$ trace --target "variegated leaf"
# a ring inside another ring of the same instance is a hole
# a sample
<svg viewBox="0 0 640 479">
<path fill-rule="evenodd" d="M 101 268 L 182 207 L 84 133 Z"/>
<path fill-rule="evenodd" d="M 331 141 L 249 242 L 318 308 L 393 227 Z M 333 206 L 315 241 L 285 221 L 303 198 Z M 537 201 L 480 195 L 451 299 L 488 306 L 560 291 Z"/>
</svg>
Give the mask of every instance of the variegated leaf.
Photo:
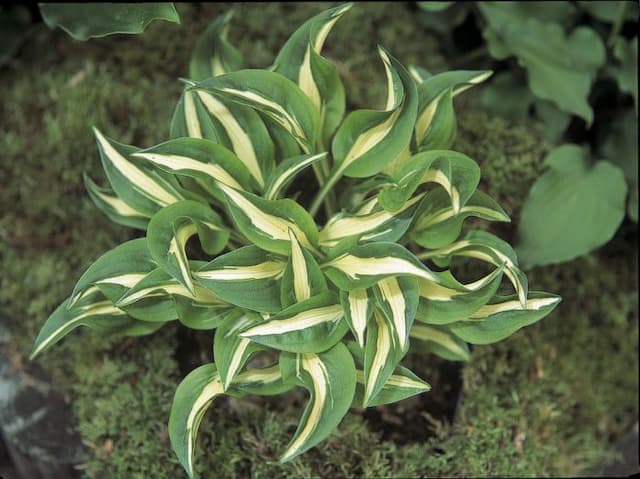
<svg viewBox="0 0 640 479">
<path fill-rule="evenodd" d="M 185 249 L 186 243 L 191 236 L 197 234 L 205 252 L 212 255 L 219 253 L 226 245 L 229 238 L 229 231 L 223 226 L 221 218 L 209 207 L 199 202 L 184 200 L 164 208 L 155 214 L 150 221 L 147 234 L 147 245 L 154 260 L 183 285 L 195 296 L 195 289 L 191 275 L 191 271 Z"/>
<path fill-rule="evenodd" d="M 413 221 L 414 215 L 422 199 L 422 194 L 406 202 L 404 206 L 392 213 L 376 206 L 375 202 L 368 205 L 371 210 L 366 213 L 360 211 L 356 214 L 340 213 L 332 217 L 319 233 L 319 245 L 325 247 L 333 247 L 340 241 L 351 236 L 358 236 L 362 242 L 371 241 L 385 241 L 394 242 L 402 237 Z"/>
<path fill-rule="evenodd" d="M 232 19 L 233 11 L 230 11 L 225 14 L 221 15 L 214 20 L 199 38 L 192 53 L 189 66 L 189 75 L 192 80 L 200 80 L 240 69 L 243 61 L 242 54 L 239 50 L 229 43 L 227 39 L 227 33 L 230 20 Z"/>
<path fill-rule="evenodd" d="M 498 204 L 487 195 L 478 190 L 474 192 L 464 206 L 460 208 L 459 213 L 455 213 L 448 195 L 442 188 L 428 192 L 419 211 L 416 215 L 417 219 L 412 225 L 410 238 L 421 246 L 430 249 L 443 247 L 458 239 L 465 219 L 472 216 L 491 221 L 509 222 L 510 218 Z"/>
<path fill-rule="evenodd" d="M 199 303 L 186 297 L 176 295 L 173 298 L 179 322 L 189 328 L 199 330 L 211 330 L 217 328 L 228 314 L 236 308 L 232 305 L 223 306 L 225 305 L 213 306 Z M 198 292 L 199 285 L 196 282 L 196 292 Z"/>
<path fill-rule="evenodd" d="M 335 176 L 343 175 L 360 178 L 372 176 L 386 168 L 408 148 L 411 140 L 411 130 L 416 118 L 418 101 L 415 83 L 401 64 L 380 47 L 379 52 L 385 68 L 388 92 L 384 111 L 370 110 L 360 110 L 350 113 L 336 132 L 332 147 Z"/>
<path fill-rule="evenodd" d="M 220 185 L 221 190 L 225 193 L 231 214 L 238 228 L 252 243 L 265 250 L 285 255 L 289 254 L 290 246 L 289 230 L 292 230 L 302 245 L 313 252 L 318 252 L 316 247 L 318 232 L 314 221 L 306 210 L 294 201 L 289 199 L 267 200 L 252 194 L 236 190 L 225 185 Z"/>
<path fill-rule="evenodd" d="M 481 230 L 471 230 L 464 239 L 442 248 L 420 254 L 420 259 L 430 259 L 440 266 L 446 266 L 452 257 L 456 256 L 471 257 L 500 267 L 504 264 L 504 273 L 513 285 L 522 305 L 526 308 L 526 302 L 528 287 L 528 282 L 526 276 L 518 266 L 518 260 L 515 252 L 509 244 L 492 234 Z"/>
<path fill-rule="evenodd" d="M 347 412 L 352 402 L 355 391 L 356 373 L 353 359 L 347 348 L 342 343 L 338 343 L 333 348 L 321 353 L 281 354 L 280 363 L 283 379 L 287 382 L 304 386 L 310 393 L 310 400 L 303 414 L 295 434 L 279 462 L 287 462 L 319 443 L 332 433 Z"/>
<path fill-rule="evenodd" d="M 413 277 L 401 276 L 399 277 L 390 277 L 380 280 L 373 288 L 379 310 L 384 314 L 392 328 L 392 332 L 396 337 L 398 346 L 403 350 L 408 347 L 408 336 L 415 317 L 418 306 L 419 299 L 418 286 L 418 280 Z M 420 278 L 423 282 L 425 278 Z"/>
<path fill-rule="evenodd" d="M 88 175 L 84 174 L 83 178 L 85 186 L 94 204 L 114 222 L 120 224 L 142 230 L 146 230 L 148 222 L 148 216 L 130 206 L 115 194 L 111 189 L 98 187 Z"/>
<path fill-rule="evenodd" d="M 298 302 L 306 300 L 327 290 L 326 282 L 323 274 L 315 258 L 307 251 L 302 246 L 292 231 L 290 231 L 291 251 L 282 279 L 282 287 L 281 300 L 283 307 L 287 307 Z"/>
<path fill-rule="evenodd" d="M 177 187 L 171 180 L 155 171 L 143 167 L 138 160 L 131 157 L 132 153 L 137 152 L 136 148 L 119 143 L 106 137 L 94 128 L 103 167 L 111 185 L 118 197 L 133 209 L 149 217 L 155 212 L 163 207 L 184 199 Z"/>
<path fill-rule="evenodd" d="M 268 179 L 264 191 L 264 198 L 268 200 L 276 200 L 281 194 L 295 178 L 295 177 L 309 166 L 314 164 L 320 160 L 326 158 L 326 152 L 313 155 L 301 155 L 290 158 L 282 162 L 273 170 Z"/>
<path fill-rule="evenodd" d="M 212 291 L 223 300 L 240 307 L 256 311 L 273 313 L 281 310 L 280 296 L 281 280 L 286 262 L 252 245 L 237 249 L 219 257 L 208 263 L 199 270 L 193 273 L 199 283 Z"/>
<path fill-rule="evenodd" d="M 213 353 L 215 362 L 225 390 L 228 390 L 234 377 L 238 374 L 252 354 L 264 348 L 248 339 L 240 336 L 240 332 L 247 328 L 260 323 L 264 321 L 260 315 L 256 313 L 245 313 L 239 309 L 227 315 L 215 332 Z"/>
<path fill-rule="evenodd" d="M 419 323 L 415 323 L 410 331 L 410 335 L 412 339 L 412 345 L 417 351 L 421 346 L 427 351 L 435 354 L 445 359 L 455 361 L 468 361 L 470 358 L 470 353 L 467 343 L 452 333 L 450 325 L 427 325 Z"/>
<path fill-rule="evenodd" d="M 398 366 L 389 377 L 375 397 L 371 398 L 368 403 L 369 408 L 397 402 L 422 393 L 427 392 L 432 388 L 429 384 L 420 378 L 410 370 L 402 366 Z M 364 402 L 365 382 L 365 375 L 363 370 L 358 369 L 356 372 L 357 376 L 356 390 L 353 405 L 361 408 Z"/>
<path fill-rule="evenodd" d="M 344 313 L 336 295 L 327 291 L 318 295 L 292 305 L 272 316 L 264 322 L 248 328 L 241 332 L 240 336 L 279 350 L 298 353 L 315 353 L 327 350 L 341 340 L 348 330 L 348 326 L 344 320 Z"/>
<path fill-rule="evenodd" d="M 179 138 L 165 142 L 153 147 L 136 152 L 132 156 L 143 158 L 159 168 L 169 173 L 193 178 L 210 194 L 216 193 L 216 185 L 221 183 L 234 188 L 247 190 L 251 189 L 249 171 L 236 155 L 223 146 L 206 139 L 190 138 Z"/>
<path fill-rule="evenodd" d="M 506 338 L 521 328 L 534 323 L 546 316 L 558 305 L 561 300 L 560 296 L 542 292 L 530 291 L 525 307 L 516 295 L 508 296 L 497 296 L 488 304 L 480 308 L 470 315 L 467 320 L 457 322 L 449 325 L 451 332 L 463 340 L 473 344 L 487 344 L 499 341 Z"/>
<path fill-rule="evenodd" d="M 393 373 L 407 350 L 398 341 L 398 336 L 393 322 L 389 320 L 383 312 L 378 309 L 374 309 L 373 320 L 368 324 L 366 343 L 364 351 L 364 389 L 362 406 L 367 408 Z"/>
<path fill-rule="evenodd" d="M 229 73 L 198 82 L 191 88 L 197 91 L 202 91 L 210 93 L 216 97 L 226 98 L 239 104 L 250 107 L 270 118 L 290 133 L 300 145 L 305 153 L 310 153 L 315 145 L 319 119 L 311 101 L 295 83 L 280 74 L 264 70 L 251 70 L 247 69 Z"/>
<path fill-rule="evenodd" d="M 450 197 L 453 210 L 456 215 L 466 203 L 476 189 L 480 179 L 480 170 L 476 162 L 464 154 L 448 150 L 433 150 L 416 154 L 405 161 L 394 173 L 395 184 L 381 191 L 379 195 L 380 204 L 389 211 L 395 211 L 401 208 L 411 197 L 420 185 L 429 182 L 437 183 L 443 187 Z"/>
<path fill-rule="evenodd" d="M 369 296 L 365 288 L 357 288 L 349 291 L 340 291 L 340 300 L 344 311 L 345 319 L 354 335 L 360 348 L 364 348 L 365 342 L 366 327 L 373 312 L 374 304 L 373 300 Z"/>
<path fill-rule="evenodd" d="M 346 291 L 356 288 L 366 288 L 372 286 L 380 280 L 388 277 L 401 276 L 411 276 L 435 280 L 435 275 L 410 252 L 402 246 L 396 243 L 380 242 L 354 246 L 347 252 L 343 253 L 321 266 L 328 278 L 339 288 Z"/>
<path fill-rule="evenodd" d="M 435 273 L 437 280 L 435 281 L 419 278 L 418 282 L 420 299 L 416 316 L 416 320 L 429 324 L 445 324 L 455 322 L 468 317 L 487 303 L 496 292 L 502 280 L 503 274 L 503 267 L 499 267 L 483 278 L 470 284 L 461 284 L 447 271 Z"/>
</svg>

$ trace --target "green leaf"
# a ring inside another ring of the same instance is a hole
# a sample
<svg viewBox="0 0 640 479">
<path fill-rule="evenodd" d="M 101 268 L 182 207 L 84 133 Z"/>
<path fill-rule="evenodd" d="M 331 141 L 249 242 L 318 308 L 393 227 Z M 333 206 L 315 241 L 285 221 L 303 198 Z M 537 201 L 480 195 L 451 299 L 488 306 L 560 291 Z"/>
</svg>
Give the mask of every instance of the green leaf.
<svg viewBox="0 0 640 479">
<path fill-rule="evenodd" d="M 173 400 L 168 426 L 170 440 L 174 451 L 190 478 L 194 477 L 193 462 L 196 438 L 201 421 L 208 408 L 216 397 L 223 394 L 224 388 L 215 364 L 206 364 L 195 369 L 186 376 L 177 387 Z"/>
<path fill-rule="evenodd" d="M 396 243 L 380 242 L 350 247 L 348 252 L 343 253 L 321 266 L 325 271 L 326 276 L 341 290 L 348 291 L 357 288 L 369 288 L 384 278 L 399 276 L 408 276 L 421 277 L 427 279 L 435 279 L 435 275 L 410 252 L 402 246 Z"/>
<path fill-rule="evenodd" d="M 428 392 L 432 387 L 407 368 L 402 366 L 398 366 L 389 377 L 377 394 L 368 403 L 369 408 L 398 402 L 418 394 Z M 356 390 L 353 405 L 359 407 L 363 404 L 365 376 L 363 370 L 356 370 L 357 376 Z"/>
<path fill-rule="evenodd" d="M 602 0 L 590 0 L 588 1 L 581 1 L 577 2 L 578 6 L 599 20 L 609 23 L 614 23 L 622 13 L 622 20 L 637 21 L 639 9 L 637 2 L 625 0 L 618 1 Z M 624 7 L 624 11 L 620 10 Z"/>
<path fill-rule="evenodd" d="M 326 158 L 327 152 L 313 155 L 300 155 L 289 158 L 279 164 L 271 173 L 267 180 L 264 190 L 264 198 L 268 200 L 278 199 L 280 195 L 296 177 L 300 173 L 305 170 L 308 166 L 313 165 L 318 161 Z"/>
<path fill-rule="evenodd" d="M 218 136 L 214 123 L 209 113 L 197 94 L 195 92 L 187 90 L 188 85 L 183 91 L 174 111 L 171 121 L 170 128 L 170 138 L 174 139 L 182 137 L 203 138 L 219 143 L 221 140 Z"/>
<path fill-rule="evenodd" d="M 379 195 L 379 201 L 384 208 L 390 211 L 395 211 L 402 207 L 416 191 L 421 184 L 431 182 L 437 183 L 445 189 L 449 195 L 454 212 L 457 213 L 466 203 L 476 189 L 480 179 L 480 170 L 476 162 L 464 154 L 448 150 L 433 150 L 419 153 L 407 159 L 394 173 L 395 184 L 382 190 Z"/>
<path fill-rule="evenodd" d="M 206 139 L 190 138 L 179 138 L 164 142 L 153 147 L 136 152 L 132 156 L 143 159 L 168 173 L 185 176 L 193 178 L 209 192 L 217 192 L 216 186 L 221 183 L 237 189 L 251 189 L 250 182 L 250 173 L 246 167 L 235 154 L 223 146 Z M 218 196 L 224 197 L 218 192 Z"/>
<path fill-rule="evenodd" d="M 547 141 L 552 144 L 558 144 L 569 125 L 572 118 L 570 114 L 559 109 L 550 102 L 549 101 L 537 99 L 534 103 L 535 112 L 541 121 L 544 134 Z"/>
<path fill-rule="evenodd" d="M 292 231 L 290 231 L 291 245 L 291 253 L 283 273 L 282 284 L 281 302 L 284 308 L 299 302 L 306 300 L 327 290 L 327 285 L 323 274 L 315 258 L 307 251 L 302 247 Z"/>
<path fill-rule="evenodd" d="M 525 274 L 520 270 L 516 253 L 509 244 L 492 234 L 481 230 L 470 230 L 463 239 L 448 246 L 421 254 L 422 259 L 431 259 L 440 266 L 447 266 L 452 257 L 458 256 L 474 258 L 494 265 L 499 268 L 504 267 L 504 273 L 512 284 L 523 305 L 525 305 L 528 288 L 528 282 Z"/>
<path fill-rule="evenodd" d="M 286 263 L 280 259 L 252 245 L 237 249 L 218 257 L 193 273 L 201 284 L 212 291 L 223 300 L 237 306 L 255 311 L 273 313 L 281 310 L 280 296 L 282 276 Z"/>
<path fill-rule="evenodd" d="M 422 2 L 417 2 L 418 6 L 423 10 L 430 12 L 439 12 L 447 9 L 456 2 L 449 1 L 420 1 Z"/>
<path fill-rule="evenodd" d="M 394 242 L 400 239 L 408 229 L 412 222 L 423 196 L 418 195 L 405 203 L 401 208 L 394 212 L 390 212 L 374 204 L 371 212 L 364 214 L 360 212 L 353 214 L 345 212 L 338 213 L 329 220 L 319 234 L 319 245 L 325 247 L 333 247 L 343 240 L 350 237 L 359 237 L 362 242 L 371 241 L 385 241 Z"/>
<path fill-rule="evenodd" d="M 488 23 L 483 33 L 488 44 L 490 52 L 496 58 L 503 59 L 509 56 L 516 56 L 520 64 L 527 69 L 529 77 L 529 85 L 534 94 L 540 98 L 552 101 L 561 109 L 581 117 L 590 125 L 593 120 L 593 111 L 588 102 L 589 92 L 598 70 L 604 65 L 606 54 L 604 45 L 597 33 L 588 27 L 582 26 L 576 27 L 567 37 L 561 25 L 543 21 L 526 15 L 516 16 L 508 3 L 488 2 L 478 5 Z"/>
<path fill-rule="evenodd" d="M 314 446 L 331 434 L 335 429 L 349 409 L 355 393 L 356 373 L 353 359 L 347 348 L 342 343 L 338 343 L 331 349 L 320 354 L 310 353 L 295 354 L 285 353 L 281 355 L 280 365 L 284 379 L 305 387 L 310 393 L 310 400 L 303 414 L 298 427 L 284 454 L 280 457 L 280 462 L 287 462 Z"/>
<path fill-rule="evenodd" d="M 273 71 L 281 74 L 296 83 L 309 98 L 315 107 L 319 117 L 323 144 L 326 143 L 341 121 L 345 111 L 345 98 L 344 89 L 336 67 L 320 55 L 325 39 L 338 19 L 351 8 L 352 4 L 348 3 L 324 11 L 307 21 L 294 32 L 279 52 L 274 62 Z"/>
<path fill-rule="evenodd" d="M 611 239 L 624 217 L 626 193 L 627 189 L 623 173 L 619 168 L 606 161 L 599 161 L 590 167 L 584 156 L 584 150 L 577 145 L 565 144 L 555 149 L 546 157 L 545 163 L 550 169 L 538 179 L 531 189 L 523 207 L 518 228 L 518 254 L 526 265 L 531 266 L 567 261 L 593 250 Z"/>
<path fill-rule="evenodd" d="M 192 80 L 202 80 L 206 78 L 219 75 L 240 69 L 243 62 L 242 53 L 236 48 L 228 42 L 227 37 L 228 26 L 234 12 L 230 11 L 225 14 L 221 15 L 214 20 L 199 38 L 192 53 L 189 66 L 189 75 Z"/>
<path fill-rule="evenodd" d="M 394 341 L 400 349 L 405 350 L 408 346 L 408 336 L 415 317 L 419 301 L 418 282 L 416 278 L 402 276 L 397 278 L 391 277 L 380 280 L 373 288 L 378 308 L 384 315 L 391 327 L 392 333 L 395 337 Z"/>
<path fill-rule="evenodd" d="M 189 200 L 184 200 L 163 208 L 152 217 L 148 226 L 147 239 L 148 248 L 154 260 L 191 292 L 195 295 L 195 288 L 192 280 L 190 267 L 185 250 L 186 243 L 191 236 L 197 234 L 204 251 L 211 255 L 215 255 L 224 249 L 229 238 L 229 231 L 224 228 L 221 217 L 208 206 L 201 203 Z"/>
<path fill-rule="evenodd" d="M 93 37 L 102 37 L 117 33 L 137 34 L 143 32 L 153 20 L 163 20 L 174 23 L 180 23 L 180 19 L 173 3 L 131 3 L 111 4 L 87 3 L 83 4 L 71 3 L 39 3 L 40 11 L 45 22 L 51 28 L 59 26 L 76 40 L 86 40 Z"/>
<path fill-rule="evenodd" d="M 240 332 L 250 326 L 263 322 L 262 317 L 258 314 L 244 314 L 241 310 L 237 310 L 227 315 L 220 324 L 215 333 L 213 350 L 215 363 L 222 381 L 225 391 L 229 389 L 232 381 L 241 370 L 251 355 L 264 348 L 248 339 L 240 336 Z"/>
<path fill-rule="evenodd" d="M 365 344 L 365 335 L 367 325 L 373 313 L 374 303 L 367 292 L 366 288 L 358 288 L 348 291 L 340 291 L 340 299 L 347 322 L 357 341 L 360 348 L 364 348 Z"/>
<path fill-rule="evenodd" d="M 133 147 L 116 142 L 107 138 L 94 128 L 103 167 L 113 189 L 121 200 L 134 210 L 150 217 L 158 210 L 163 207 L 184 199 L 183 195 L 164 177 L 156 172 L 144 167 L 139 160 L 131 156 L 137 149 Z"/>
<path fill-rule="evenodd" d="M 248 106 L 269 117 L 293 136 L 303 149 L 305 153 L 310 153 L 315 145 L 319 119 L 311 101 L 299 87 L 290 80 L 279 74 L 271 71 L 245 69 L 211 78 L 196 83 L 191 89 L 208 92 L 217 97 L 226 98 L 242 105 Z"/>
<path fill-rule="evenodd" d="M 348 330 L 348 325 L 343 320 L 344 312 L 335 293 L 327 291 L 303 301 L 298 302 L 274 315 L 264 322 L 247 328 L 240 333 L 241 337 L 250 339 L 255 342 L 283 351 L 298 353 L 317 353 L 329 349 L 341 340 Z"/>
<path fill-rule="evenodd" d="M 84 174 L 83 177 L 84 183 L 90 197 L 96 206 L 113 222 L 142 230 L 146 230 L 149 217 L 143 213 L 131 207 L 116 195 L 111 189 L 98 187 L 88 175 Z"/>
<path fill-rule="evenodd" d="M 431 249 L 443 247 L 454 241 L 459 237 L 464 220 L 472 215 L 486 220 L 507 222 L 511 220 L 499 205 L 487 195 L 478 190 L 474 192 L 466 203 L 456 215 L 448 195 L 443 189 L 436 189 L 427 194 L 417 215 L 417 219 L 411 229 L 411 239 L 421 246 Z"/>
<path fill-rule="evenodd" d="M 638 111 L 638 38 L 634 37 L 632 40 L 626 41 L 621 37 L 617 37 L 613 45 L 613 54 L 620 65 L 612 69 L 619 87 L 623 92 L 628 93 L 633 97 L 636 111 Z"/>
<path fill-rule="evenodd" d="M 461 284 L 453 277 L 449 271 L 434 273 L 437 277 L 437 281 L 431 281 L 420 278 L 418 282 L 419 290 L 419 302 L 416 317 L 418 321 L 429 324 L 447 324 L 467 318 L 484 305 L 492 298 L 500 285 L 503 275 L 503 268 L 497 268 L 491 273 L 481 279 L 470 284 Z"/>
<path fill-rule="evenodd" d="M 506 70 L 497 73 L 487 85 L 483 87 L 482 92 L 480 96 L 481 104 L 484 110 L 495 115 L 501 116 L 515 122 L 521 121 L 529 116 L 529 111 L 535 98 L 528 86 L 526 79 L 520 70 Z"/>
<path fill-rule="evenodd" d="M 335 166 L 336 175 L 343 174 L 350 177 L 362 178 L 375 175 L 391 165 L 409 146 L 417 112 L 417 93 L 415 83 L 403 66 L 379 46 L 379 52 L 386 71 L 388 93 L 384 110 L 358 110 L 349 114 L 337 131 L 333 141 L 332 150 Z"/>
<path fill-rule="evenodd" d="M 470 358 L 470 352 L 466 342 L 455 336 L 451 331 L 452 326 L 428 325 L 415 323 L 410 333 L 415 349 L 423 348 L 427 352 L 431 352 L 445 359 L 453 361 L 468 361 Z"/>
<path fill-rule="evenodd" d="M 295 235 L 303 246 L 313 252 L 317 252 L 316 246 L 318 235 L 316 224 L 307 211 L 294 201 L 289 199 L 271 200 L 266 200 L 250 193 L 239 191 L 224 185 L 219 186 L 226 196 L 230 212 L 239 231 L 245 235 L 252 243 L 265 250 L 285 255 L 290 253 L 290 243 L 289 230 L 293 231 Z"/>
<path fill-rule="evenodd" d="M 559 304 L 561 297 L 547 293 L 531 291 L 528 298 L 526 308 L 522 307 L 516 296 L 498 296 L 490 303 L 473 313 L 468 320 L 456 322 L 448 325 L 452 333 L 467 342 L 474 344 L 488 344 L 503 340 L 521 328 L 534 323 L 546 316 Z"/>
</svg>

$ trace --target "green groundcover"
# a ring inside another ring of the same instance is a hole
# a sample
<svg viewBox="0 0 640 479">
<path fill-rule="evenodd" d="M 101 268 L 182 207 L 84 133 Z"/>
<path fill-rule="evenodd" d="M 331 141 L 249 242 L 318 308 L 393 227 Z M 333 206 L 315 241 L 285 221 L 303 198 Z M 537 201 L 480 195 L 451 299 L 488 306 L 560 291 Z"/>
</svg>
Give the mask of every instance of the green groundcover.
<svg viewBox="0 0 640 479">
<path fill-rule="evenodd" d="M 434 386 L 434 392 L 372 411 L 353 410 L 329 439 L 289 464 L 279 465 L 276 458 L 294 431 L 305 396 L 221 400 L 203 419 L 195 463 L 204 477 L 278 477 L 567 476 L 579 474 L 612 457 L 612 443 L 635 423 L 638 412 L 638 341 L 637 226 L 626 222 L 611 242 L 597 251 L 568 263 L 529 271 L 530 285 L 562 295 L 564 301 L 550 316 L 497 345 L 474 348 L 471 361 L 458 369 L 431 357 L 413 359 L 412 368 Z M 91 125 L 126 143 L 149 147 L 168 137 L 169 120 L 182 87 L 176 78 L 186 75 L 190 51 L 208 22 L 231 5 L 177 5 L 183 24 L 153 23 L 143 35 L 110 37 L 81 43 L 43 25 L 35 26 L 16 57 L 0 70 L 0 272 L 0 307 L 11 316 L 12 354 L 18 362 L 25 361 L 38 330 L 50 312 L 65 298 L 84 269 L 106 250 L 132 236 L 132 230 L 111 223 L 93 205 L 83 187 L 82 172 L 103 179 Z M 103 337 L 86 330 L 73 334 L 39 360 L 72 404 L 87 451 L 82 473 L 89 478 L 176 478 L 184 475 L 170 448 L 166 425 L 175 387 L 186 372 L 179 367 L 178 339 L 202 345 L 200 363 L 209 361 L 209 337 L 172 326 L 146 338 Z M 416 63 L 436 72 L 447 69 L 450 60 L 442 57 L 435 42 L 415 23 L 410 5 L 359 3 L 336 28 L 327 46 L 327 55 L 338 62 L 351 108 L 380 103 L 384 92 L 369 86 L 384 84 L 375 46 L 381 43 L 405 64 Z M 483 176 L 481 187 L 504 207 L 515 222 L 494 230 L 511 241 L 525 194 L 542 170 L 542 160 L 550 147 L 543 141 L 540 125 L 507 123 L 478 110 L 471 93 L 456 104 L 460 130 L 454 148 L 479 161 Z M 266 67 L 295 26 L 333 3 L 265 4 L 237 4 L 230 36 L 252 66 Z M 461 376 L 462 396 L 451 390 L 435 394 L 438 383 L 450 388 Z"/>
</svg>

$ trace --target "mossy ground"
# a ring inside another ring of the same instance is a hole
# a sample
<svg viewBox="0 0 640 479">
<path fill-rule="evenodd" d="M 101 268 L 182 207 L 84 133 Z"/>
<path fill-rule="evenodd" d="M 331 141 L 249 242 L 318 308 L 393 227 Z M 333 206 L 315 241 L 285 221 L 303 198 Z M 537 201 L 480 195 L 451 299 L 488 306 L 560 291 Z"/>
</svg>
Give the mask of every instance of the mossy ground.
<svg viewBox="0 0 640 479">
<path fill-rule="evenodd" d="M 429 416 L 429 395 L 379 410 L 382 424 L 373 424 L 355 409 L 328 440 L 288 465 L 277 464 L 277 455 L 294 432 L 304 396 L 292 394 L 282 398 L 219 400 L 203 420 L 196 464 L 204 477 L 316 477 L 515 476 L 574 475 L 605 457 L 611 440 L 621 434 L 638 416 L 638 326 L 636 225 L 626 225 L 611 243 L 599 251 L 566 264 L 531 271 L 531 288 L 556 292 L 564 297 L 554 314 L 497 345 L 474 348 L 472 361 L 463 368 L 464 397 L 453 425 Z M 175 78 L 186 75 L 189 52 L 207 23 L 230 4 L 180 5 L 182 25 L 155 22 L 143 35 L 113 37 L 80 43 L 40 26 L 10 66 L 0 72 L 4 100 L 0 105 L 0 221 L 1 307 L 13 317 L 14 357 L 24 360 L 44 319 L 68 294 L 82 271 L 101 253 L 137 233 L 110 223 L 91 203 L 82 185 L 81 172 L 103 179 L 90 126 L 95 125 L 118 140 L 146 147 L 166 139 L 170 117 L 181 87 Z M 87 448 L 85 476 L 100 478 L 174 478 L 182 475 L 169 446 L 166 425 L 173 392 L 182 375 L 175 357 L 177 326 L 169 326 L 149 338 L 102 337 L 87 331 L 76 332 L 39 360 L 71 398 Z M 339 63 L 351 107 L 379 106 L 383 94 L 381 66 L 375 52 L 375 43 L 383 44 L 404 63 L 417 63 L 438 72 L 446 67 L 432 40 L 413 26 L 411 9 L 388 3 L 358 4 L 337 26 L 327 44 L 327 54 Z M 482 113 L 458 109 L 460 137 L 455 147 L 476 159 L 483 171 L 482 189 L 496 198 L 515 219 L 530 186 L 538 175 L 547 149 L 535 125 L 515 126 Z M 283 4 L 239 4 L 229 35 L 245 54 L 249 66 L 269 66 L 278 47 L 300 22 L 331 4 Z M 426 422 L 437 434 L 426 441 L 394 441 L 405 423 Z M 414 359 L 417 372 L 428 373 L 432 358 Z M 498 229 L 503 237 L 513 236 L 513 224 Z"/>
</svg>

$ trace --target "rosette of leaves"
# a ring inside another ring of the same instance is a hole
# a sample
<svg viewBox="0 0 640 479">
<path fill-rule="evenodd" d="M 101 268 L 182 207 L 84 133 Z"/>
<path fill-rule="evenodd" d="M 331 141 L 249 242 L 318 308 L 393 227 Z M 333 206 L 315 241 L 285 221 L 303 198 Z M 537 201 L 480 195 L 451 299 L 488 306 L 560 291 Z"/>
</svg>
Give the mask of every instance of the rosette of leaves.
<svg viewBox="0 0 640 479">
<path fill-rule="evenodd" d="M 389 91 L 383 109 L 345 112 L 345 93 L 335 65 L 321 55 L 324 41 L 334 24 L 352 7 L 347 4 L 320 13 L 295 30 L 268 69 L 242 69 L 242 54 L 225 39 L 230 13 L 217 19 L 201 37 L 190 62 L 190 75 L 171 121 L 171 138 L 162 144 L 143 149 L 120 143 L 95 130 L 100 156 L 110 187 L 102 188 L 86 177 L 87 188 L 96 205 L 114 221 L 146 232 L 146 236 L 126 242 L 103 255 L 82 275 L 70 296 L 53 312 L 37 337 L 32 356 L 39 354 L 79 326 L 131 335 L 149 334 L 172 320 L 191 328 L 212 331 L 213 362 L 196 368 L 177 386 L 168 428 L 173 449 L 191 477 L 197 429 L 208 407 L 217 396 L 273 395 L 301 386 L 309 391 L 309 401 L 281 461 L 289 461 L 324 439 L 334 430 L 351 406 L 368 407 L 397 401 L 430 390 L 428 383 L 400 363 L 411 348 L 456 360 L 469 359 L 469 345 L 496 342 L 549 313 L 560 300 L 556 295 L 531 291 L 510 245 L 483 231 L 462 232 L 465 219 L 472 216 L 494 221 L 508 221 L 508 216 L 491 198 L 477 190 L 481 172 L 473 159 L 449 149 L 456 131 L 452 98 L 491 75 L 485 71 L 453 71 L 432 75 L 417 67 L 406 68 L 381 46 L 378 51 Z M 488 264 L 487 274 L 467 284 L 456 279 L 448 266 L 453 258 L 472 258 Z M 314 199 L 296 201 L 311 190 Z"/>
</svg>

